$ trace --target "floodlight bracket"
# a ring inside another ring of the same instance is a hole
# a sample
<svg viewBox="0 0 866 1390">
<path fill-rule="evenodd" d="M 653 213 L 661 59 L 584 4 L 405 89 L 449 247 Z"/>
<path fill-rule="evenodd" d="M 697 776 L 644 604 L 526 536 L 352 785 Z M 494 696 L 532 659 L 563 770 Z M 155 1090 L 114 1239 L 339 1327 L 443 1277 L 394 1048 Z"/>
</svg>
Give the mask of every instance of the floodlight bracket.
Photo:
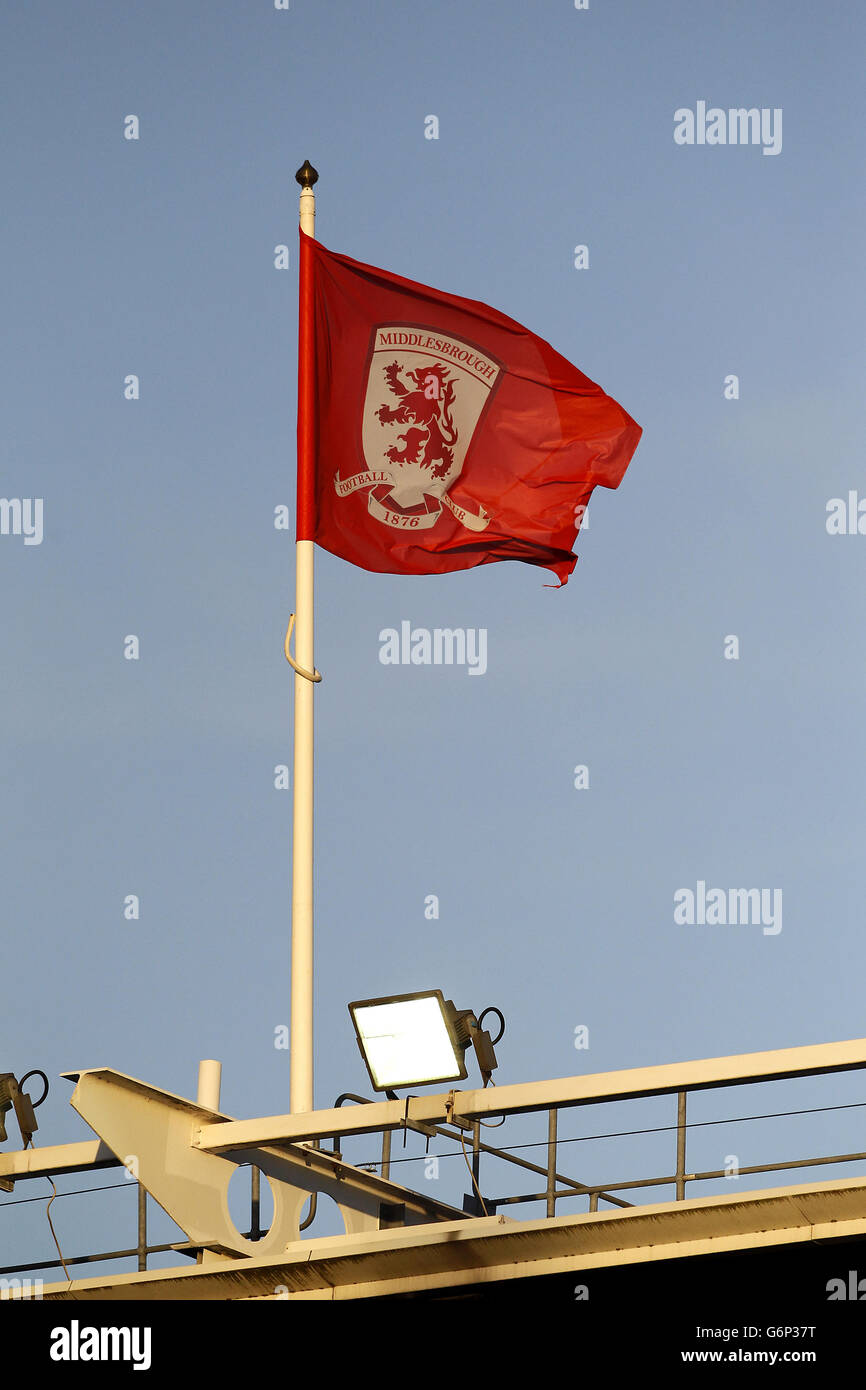
<svg viewBox="0 0 866 1390">
<path fill-rule="evenodd" d="M 478 1064 L 483 1080 L 483 1087 L 487 1086 L 491 1079 L 493 1071 L 497 1068 L 498 1064 L 493 1045 L 489 1031 L 482 1029 L 476 1025 L 470 1027 L 470 1036 Z"/>
<path fill-rule="evenodd" d="M 446 1007 L 455 1040 L 465 1054 L 470 1045 L 473 1047 L 482 1077 L 484 1088 L 488 1085 L 493 1072 L 498 1065 L 490 1033 L 479 1025 L 486 1014 L 492 1012 L 498 1015 L 501 1025 L 497 1040 L 502 1037 L 505 1027 L 503 1016 L 499 1010 L 488 1006 L 478 1018 L 472 1009 L 457 1010 L 451 1000 L 446 1000 Z"/>
<path fill-rule="evenodd" d="M 498 1065 L 490 1032 L 480 1026 L 486 1014 L 493 1012 L 498 1016 L 501 1025 L 496 1041 L 503 1036 L 505 1029 L 503 1014 L 497 1008 L 487 1007 L 478 1017 L 472 1009 L 456 1010 L 452 1001 L 447 1001 L 452 1026 L 457 1042 L 464 1052 L 472 1045 L 483 1080 L 483 1086 L 486 1087 Z"/>
<path fill-rule="evenodd" d="M 473 1009 L 457 1010 L 452 1000 L 447 1000 L 446 1005 L 455 1040 L 464 1052 L 470 1044 L 472 1036 L 472 1030 L 477 1022 Z"/>
</svg>

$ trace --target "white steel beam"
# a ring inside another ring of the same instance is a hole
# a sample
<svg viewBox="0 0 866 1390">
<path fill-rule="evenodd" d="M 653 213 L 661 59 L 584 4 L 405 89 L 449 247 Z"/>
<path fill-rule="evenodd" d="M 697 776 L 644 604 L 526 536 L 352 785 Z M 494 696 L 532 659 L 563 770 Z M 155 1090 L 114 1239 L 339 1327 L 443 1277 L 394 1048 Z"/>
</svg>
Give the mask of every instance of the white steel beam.
<svg viewBox="0 0 866 1390">
<path fill-rule="evenodd" d="M 200 1149 L 213 1152 L 243 1149 L 265 1144 L 354 1135 L 401 1128 L 405 1121 L 431 1124 L 545 1110 L 553 1106 L 573 1106 L 783 1079 L 866 1067 L 866 1038 L 847 1041 L 565 1078 L 416 1097 L 320 1111 L 204 1124 L 194 1128 L 191 1143 Z"/>
<path fill-rule="evenodd" d="M 38 1148 L 31 1148 L 0 1154 L 0 1180 L 16 1180 L 98 1169 L 120 1165 L 120 1161 L 100 1139 Z"/>
</svg>

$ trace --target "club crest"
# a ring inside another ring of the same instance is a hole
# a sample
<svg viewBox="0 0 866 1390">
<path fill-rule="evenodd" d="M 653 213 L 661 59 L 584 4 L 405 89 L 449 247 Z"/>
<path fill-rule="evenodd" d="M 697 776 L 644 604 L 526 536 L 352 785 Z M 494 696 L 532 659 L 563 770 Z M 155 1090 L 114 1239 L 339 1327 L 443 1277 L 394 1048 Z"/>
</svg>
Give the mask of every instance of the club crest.
<svg viewBox="0 0 866 1390">
<path fill-rule="evenodd" d="M 502 370 L 500 364 L 466 341 L 432 330 L 397 325 L 377 327 L 374 331 L 362 421 L 362 447 L 367 470 L 343 479 L 335 475 L 335 489 L 340 498 L 367 488 L 369 513 L 381 523 L 401 530 L 427 529 L 433 526 L 445 508 L 471 531 L 483 531 L 491 518 L 480 505 L 472 511 L 449 499 L 448 492 L 461 473 L 476 428 Z"/>
</svg>

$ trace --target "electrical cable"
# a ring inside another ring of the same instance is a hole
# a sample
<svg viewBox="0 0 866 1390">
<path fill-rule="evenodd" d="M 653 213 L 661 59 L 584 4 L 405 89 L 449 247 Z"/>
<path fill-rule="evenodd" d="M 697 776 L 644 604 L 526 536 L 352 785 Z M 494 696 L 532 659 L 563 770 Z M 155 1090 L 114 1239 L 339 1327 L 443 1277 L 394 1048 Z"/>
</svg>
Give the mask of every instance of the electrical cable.
<svg viewBox="0 0 866 1390">
<path fill-rule="evenodd" d="M 57 1193 L 58 1200 L 73 1195 L 84 1195 L 94 1192 L 124 1188 L 128 1188 L 129 1184 L 125 1183 L 102 1185 L 90 1188 L 78 1189 Z M 13 1199 L 9 1201 L 0 1201 L 0 1210 L 16 1205 L 43 1201 L 45 1197 L 37 1197 Z"/>
<path fill-rule="evenodd" d="M 53 1196 L 48 1201 L 46 1212 L 47 1219 L 60 1261 L 68 1280 L 70 1287 L 73 1282 L 65 1262 L 50 1214 L 50 1208 L 52 1204 L 58 1197 L 57 1189 L 52 1177 L 46 1173 L 46 1178 L 51 1184 L 53 1191 Z M 31 1134 L 29 1144 L 25 1144 L 25 1150 L 28 1146 L 35 1151 Z M 48 1087 L 47 1078 L 45 1078 L 45 1090 L 42 1099 L 47 1095 Z M 32 1072 L 27 1074 L 27 1077 L 36 1073 Z M 39 1073 L 43 1078 L 45 1073 Z"/>
<path fill-rule="evenodd" d="M 69 1287 L 71 1287 L 73 1280 L 66 1265 L 50 1214 L 50 1207 L 57 1198 L 58 1194 L 53 1180 L 49 1175 L 45 1175 L 53 1187 L 53 1196 L 48 1202 L 46 1209 L 46 1214 L 51 1231 L 61 1264 L 68 1280 Z"/>
</svg>

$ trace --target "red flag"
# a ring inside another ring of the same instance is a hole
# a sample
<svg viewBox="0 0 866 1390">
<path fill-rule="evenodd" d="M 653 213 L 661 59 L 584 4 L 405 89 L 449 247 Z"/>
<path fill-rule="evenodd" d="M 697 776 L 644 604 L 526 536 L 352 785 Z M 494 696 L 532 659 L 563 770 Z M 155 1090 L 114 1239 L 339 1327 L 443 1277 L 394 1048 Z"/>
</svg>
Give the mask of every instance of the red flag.
<svg viewBox="0 0 866 1390">
<path fill-rule="evenodd" d="M 484 304 L 446 294 L 332 252 L 301 231 L 298 540 L 310 540 L 370 572 L 441 573 L 512 558 L 551 568 L 564 585 L 577 560 L 571 549 L 594 486 L 617 487 L 637 445 L 642 430 L 616 402 L 545 342 L 511 319 Z"/>
</svg>

